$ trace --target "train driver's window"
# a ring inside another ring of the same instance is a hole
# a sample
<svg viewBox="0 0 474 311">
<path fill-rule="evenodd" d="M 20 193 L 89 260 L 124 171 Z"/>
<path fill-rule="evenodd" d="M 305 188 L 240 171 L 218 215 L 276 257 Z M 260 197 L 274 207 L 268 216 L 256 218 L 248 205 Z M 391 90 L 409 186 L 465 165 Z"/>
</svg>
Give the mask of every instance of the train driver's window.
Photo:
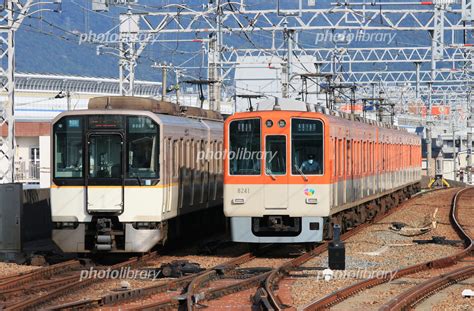
<svg viewBox="0 0 474 311">
<path fill-rule="evenodd" d="M 261 175 L 261 142 L 260 138 L 261 134 L 260 127 L 260 119 L 246 119 L 244 120 L 235 120 L 230 123 L 229 128 L 229 153 L 227 156 L 229 159 L 229 169 L 230 175 Z"/>
<path fill-rule="evenodd" d="M 324 169 L 323 130 L 323 124 L 320 120 L 308 119 L 299 119 L 296 118 L 292 119 L 291 136 L 292 150 L 291 154 L 292 164 L 292 174 L 316 175 L 323 174 Z"/>
<path fill-rule="evenodd" d="M 64 117 L 54 125 L 54 147 L 55 151 L 54 156 L 54 178 L 82 178 L 83 174 L 83 166 L 84 158 L 82 154 L 83 150 L 83 117 Z"/>
</svg>

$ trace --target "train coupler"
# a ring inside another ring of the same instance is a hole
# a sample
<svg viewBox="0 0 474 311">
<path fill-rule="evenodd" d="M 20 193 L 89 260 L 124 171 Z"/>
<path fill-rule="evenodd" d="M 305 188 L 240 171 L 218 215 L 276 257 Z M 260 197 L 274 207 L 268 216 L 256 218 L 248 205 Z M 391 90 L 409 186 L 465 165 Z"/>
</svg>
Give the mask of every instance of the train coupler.
<svg viewBox="0 0 474 311">
<path fill-rule="evenodd" d="M 111 219 L 103 218 L 101 218 L 97 220 L 97 233 L 95 241 L 95 249 L 98 251 L 111 251 L 113 247 L 112 224 L 112 223 Z"/>
</svg>

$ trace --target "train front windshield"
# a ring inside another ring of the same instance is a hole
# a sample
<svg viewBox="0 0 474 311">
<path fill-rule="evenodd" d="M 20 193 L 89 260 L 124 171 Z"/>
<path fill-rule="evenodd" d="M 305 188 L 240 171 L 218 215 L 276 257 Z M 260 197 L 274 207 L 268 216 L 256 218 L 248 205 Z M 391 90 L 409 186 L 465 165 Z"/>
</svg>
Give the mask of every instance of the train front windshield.
<svg viewBox="0 0 474 311">
<path fill-rule="evenodd" d="M 324 165 L 323 152 L 323 125 L 320 120 L 308 119 L 304 119 L 292 118 L 291 134 L 292 148 L 291 152 L 292 160 L 292 174 L 318 175 L 323 173 Z"/>
<path fill-rule="evenodd" d="M 236 120 L 231 122 L 229 128 L 229 135 L 230 145 L 228 157 L 229 157 L 229 170 L 231 175 L 261 175 L 261 159 L 259 156 L 261 148 L 261 140 L 260 119 L 247 119 L 245 120 Z"/>
<path fill-rule="evenodd" d="M 104 115 L 87 115 L 85 116 L 67 116 L 59 120 L 53 127 L 54 153 L 53 177 L 56 182 L 63 185 L 71 184 L 76 185 L 84 184 L 84 179 L 88 178 L 88 184 L 122 184 L 123 178 L 126 184 L 142 184 L 142 179 L 154 184 L 159 180 L 159 144 L 160 140 L 159 127 L 154 121 L 144 116 Z M 86 166 L 88 170 L 86 175 Z"/>
</svg>

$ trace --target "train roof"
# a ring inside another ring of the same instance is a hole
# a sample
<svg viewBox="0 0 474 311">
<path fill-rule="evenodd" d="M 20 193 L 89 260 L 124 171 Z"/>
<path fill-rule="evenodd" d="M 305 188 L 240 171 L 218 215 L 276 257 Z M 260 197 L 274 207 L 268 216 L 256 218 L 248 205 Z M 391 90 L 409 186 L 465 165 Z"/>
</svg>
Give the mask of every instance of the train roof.
<svg viewBox="0 0 474 311">
<path fill-rule="evenodd" d="M 298 100 L 283 98 L 275 98 L 273 99 L 268 99 L 260 101 L 256 104 L 256 110 L 253 112 L 262 113 L 268 113 L 274 111 L 285 111 L 289 113 L 312 112 L 319 113 L 331 117 L 344 119 L 349 121 L 360 122 L 366 124 L 373 125 L 382 128 L 400 130 L 406 131 L 406 129 L 384 122 L 369 119 L 356 115 L 330 109 L 324 106 L 307 103 Z M 248 111 L 242 112 L 235 113 L 235 115 L 248 113 Z"/>
<path fill-rule="evenodd" d="M 217 120 L 224 120 L 221 114 L 215 111 L 208 110 L 197 107 L 180 106 L 171 102 L 158 100 L 150 98 L 127 96 L 103 96 L 89 99 L 88 109 L 95 110 L 141 110 L 148 111 L 159 114 L 186 117 L 190 117 Z"/>
</svg>

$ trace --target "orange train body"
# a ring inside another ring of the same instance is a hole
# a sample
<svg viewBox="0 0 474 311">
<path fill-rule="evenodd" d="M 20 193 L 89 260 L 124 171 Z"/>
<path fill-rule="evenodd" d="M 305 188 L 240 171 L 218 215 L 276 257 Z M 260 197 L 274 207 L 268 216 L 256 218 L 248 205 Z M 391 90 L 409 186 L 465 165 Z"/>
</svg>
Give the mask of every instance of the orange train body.
<svg viewBox="0 0 474 311">
<path fill-rule="evenodd" d="M 334 115 L 312 112 L 290 111 L 256 111 L 235 114 L 227 119 L 224 126 L 224 152 L 228 155 L 224 165 L 224 212 L 231 220 L 233 240 L 239 242 L 316 242 L 322 240 L 324 226 L 331 215 L 350 209 L 398 190 L 416 186 L 421 178 L 421 140 L 417 135 L 373 121 L 356 121 Z M 244 153 L 236 149 L 236 145 L 253 147 L 252 151 L 261 151 L 262 155 L 253 159 L 235 160 Z M 311 165 L 308 161 L 314 158 L 317 163 L 313 172 L 307 173 L 303 170 Z M 309 158 L 304 164 L 303 158 Z"/>
</svg>

